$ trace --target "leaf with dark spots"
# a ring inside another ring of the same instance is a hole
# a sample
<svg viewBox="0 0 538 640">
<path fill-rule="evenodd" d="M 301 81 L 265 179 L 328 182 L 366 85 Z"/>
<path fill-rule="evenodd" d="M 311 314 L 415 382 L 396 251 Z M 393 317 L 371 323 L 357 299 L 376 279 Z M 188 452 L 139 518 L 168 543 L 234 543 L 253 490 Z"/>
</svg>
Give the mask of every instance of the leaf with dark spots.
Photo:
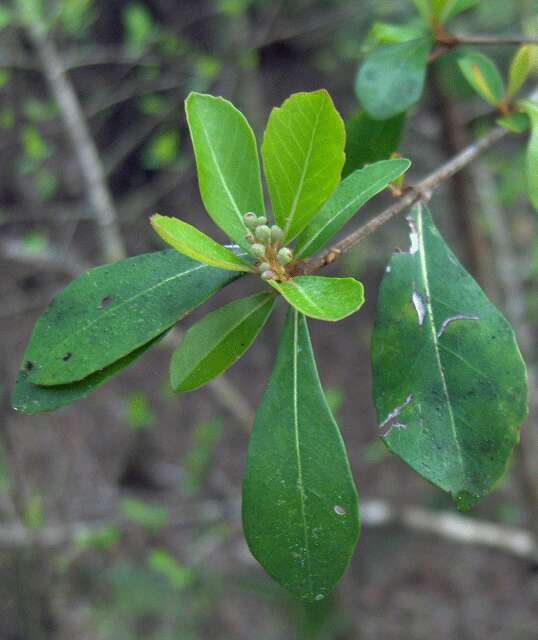
<svg viewBox="0 0 538 640">
<path fill-rule="evenodd" d="M 85 378 L 96 371 L 103 369 L 153 339 L 206 300 L 215 292 L 238 277 L 238 273 L 222 270 L 199 263 L 174 251 L 163 251 L 138 256 L 110 265 L 93 269 L 77 278 L 60 293 L 37 322 L 23 360 L 30 360 L 34 366 L 28 373 L 28 381 L 34 384 L 47 385 L 69 384 Z M 104 299 L 114 300 L 114 304 L 99 308 Z"/>
<path fill-rule="evenodd" d="M 15 410 L 28 415 L 52 411 L 84 398 L 101 386 L 110 378 L 131 364 L 165 336 L 167 332 L 164 333 L 118 361 L 78 382 L 64 385 L 50 386 L 43 386 L 35 385 L 29 382 L 27 371 L 23 370 L 19 371 L 11 399 L 12 405 Z"/>
</svg>

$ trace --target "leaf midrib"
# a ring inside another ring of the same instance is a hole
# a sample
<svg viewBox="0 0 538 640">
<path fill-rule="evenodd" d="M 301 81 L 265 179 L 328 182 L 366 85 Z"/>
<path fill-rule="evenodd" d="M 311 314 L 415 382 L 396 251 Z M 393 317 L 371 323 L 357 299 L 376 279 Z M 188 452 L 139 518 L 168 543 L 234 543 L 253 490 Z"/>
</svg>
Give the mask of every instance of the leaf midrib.
<svg viewBox="0 0 538 640">
<path fill-rule="evenodd" d="M 297 463 L 298 477 L 297 484 L 299 493 L 303 526 L 303 531 L 305 558 L 307 566 L 307 574 L 308 578 L 309 592 L 312 593 L 312 573 L 310 552 L 308 538 L 306 514 L 306 501 L 300 449 L 298 402 L 298 323 L 299 313 L 294 308 L 293 362 L 293 402 L 294 424 L 295 446 Z"/>
<path fill-rule="evenodd" d="M 423 210 L 421 205 L 419 205 L 417 220 L 419 244 L 418 253 L 421 272 L 425 293 L 425 298 L 424 302 L 427 310 L 427 322 L 432 335 L 432 341 L 441 381 L 450 419 L 450 424 L 453 435 L 464 479 L 466 478 L 466 467 L 458 434 L 451 400 L 443 368 L 439 347 L 435 322 L 432 305 L 424 241 L 423 214 Z"/>
</svg>

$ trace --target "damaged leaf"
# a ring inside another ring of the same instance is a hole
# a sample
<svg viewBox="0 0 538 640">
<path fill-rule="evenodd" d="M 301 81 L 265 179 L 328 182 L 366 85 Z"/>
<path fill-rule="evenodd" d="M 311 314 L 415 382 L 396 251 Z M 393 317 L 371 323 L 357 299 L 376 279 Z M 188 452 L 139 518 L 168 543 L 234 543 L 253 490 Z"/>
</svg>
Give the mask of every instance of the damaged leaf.
<svg viewBox="0 0 538 640">
<path fill-rule="evenodd" d="M 43 385 L 60 385 L 82 380 L 91 374 L 105 368 L 153 339 L 206 300 L 215 292 L 238 277 L 240 273 L 218 269 L 197 262 L 171 250 L 140 255 L 126 260 L 92 269 L 78 277 L 59 293 L 36 323 L 23 360 L 32 364 L 27 377 L 29 383 Z"/>
<path fill-rule="evenodd" d="M 308 601 L 320 601 L 331 591 L 346 569 L 359 536 L 359 520 L 357 496 L 340 432 L 329 408 L 319 380 L 306 321 L 295 309 L 290 308 L 281 340 L 274 369 L 257 413 L 250 441 L 243 490 L 242 513 L 244 531 L 251 552 L 270 575 L 293 593 Z"/>
<path fill-rule="evenodd" d="M 451 494 L 459 507 L 467 507 L 490 491 L 503 474 L 513 449 L 519 438 L 518 429 L 527 412 L 527 388 L 525 368 L 511 327 L 457 260 L 437 231 L 426 208 L 417 204 L 409 218 L 411 230 L 411 251 L 393 254 L 380 289 L 372 345 L 374 400 L 384 440 L 389 449 L 430 482 Z"/>
</svg>

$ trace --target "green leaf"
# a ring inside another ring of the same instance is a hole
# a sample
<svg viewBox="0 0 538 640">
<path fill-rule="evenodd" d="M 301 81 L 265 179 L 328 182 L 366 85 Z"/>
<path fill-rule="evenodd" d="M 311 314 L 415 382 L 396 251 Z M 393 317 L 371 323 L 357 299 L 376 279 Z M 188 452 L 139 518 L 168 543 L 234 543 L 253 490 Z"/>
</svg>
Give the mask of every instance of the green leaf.
<svg viewBox="0 0 538 640">
<path fill-rule="evenodd" d="M 188 330 L 172 358 L 170 371 L 172 389 L 183 392 L 200 387 L 232 366 L 249 348 L 265 324 L 274 307 L 275 295 L 262 293 L 230 303 L 206 316 Z"/>
<path fill-rule="evenodd" d="M 483 54 L 473 51 L 458 60 L 459 67 L 467 81 L 480 96 L 490 105 L 496 107 L 503 99 L 505 95 L 504 83 L 497 67 L 491 59 Z"/>
<path fill-rule="evenodd" d="M 509 70 L 508 81 L 507 96 L 510 98 L 514 96 L 521 88 L 525 82 L 531 70 L 531 47 L 528 45 L 524 45 L 517 51 L 513 59 Z"/>
<path fill-rule="evenodd" d="M 429 0 L 431 15 L 435 22 L 440 22 L 442 18 L 444 12 L 446 8 L 447 2 L 450 0 Z"/>
<path fill-rule="evenodd" d="M 262 150 L 263 163 L 276 222 L 284 231 L 286 242 L 290 241 L 305 227 L 338 185 L 344 161 L 345 133 L 344 124 L 325 89 L 311 93 L 297 93 L 285 100 L 281 107 L 272 110 L 264 135 Z"/>
<path fill-rule="evenodd" d="M 387 159 L 398 149 L 400 142 L 406 118 L 405 112 L 386 120 L 373 120 L 363 111 L 359 111 L 346 122 L 346 160 L 342 174 L 343 179 L 357 169 L 361 169 L 364 165 Z"/>
<path fill-rule="evenodd" d="M 391 44 L 409 41 L 425 35 L 424 25 L 420 22 L 416 21 L 405 24 L 394 24 L 382 22 L 375 22 L 370 29 L 367 36 L 365 44 L 366 49 L 374 48 L 382 44 Z"/>
<path fill-rule="evenodd" d="M 423 89 L 426 71 L 428 54 L 432 45 L 432 40 L 430 36 L 420 38 L 402 43 L 382 46 L 373 51 L 366 59 L 359 71 L 356 79 L 355 88 L 356 93 L 364 109 L 371 118 L 379 120 L 389 119 L 406 110 L 420 99 Z"/>
<path fill-rule="evenodd" d="M 37 321 L 23 360 L 27 365 L 29 383 L 45 385 L 61 385 L 81 380 L 93 373 L 104 368 L 153 339 L 206 300 L 215 292 L 238 277 L 238 273 L 220 270 L 201 264 L 172 251 L 165 251 L 141 255 L 109 265 L 98 267 L 78 277 L 56 296 L 46 311 Z"/>
<path fill-rule="evenodd" d="M 410 161 L 405 159 L 397 159 L 378 162 L 370 165 L 353 173 L 340 183 L 337 189 L 306 228 L 299 236 L 293 253 L 298 260 L 313 254 L 317 251 L 346 224 L 367 201 L 384 189 L 394 180 L 403 174 L 411 165 Z"/>
<path fill-rule="evenodd" d="M 151 224 L 156 233 L 166 242 L 177 251 L 195 260 L 214 267 L 235 271 L 251 272 L 253 268 L 244 262 L 231 251 L 225 247 L 219 244 L 193 226 L 176 218 L 156 214 L 151 217 Z"/>
<path fill-rule="evenodd" d="M 124 8 L 122 17 L 126 36 L 126 43 L 128 48 L 135 53 L 142 54 L 151 43 L 156 33 L 156 28 L 152 20 L 151 14 L 143 4 L 137 3 L 130 3 Z"/>
<path fill-rule="evenodd" d="M 528 145 L 526 155 L 526 163 L 527 183 L 529 198 L 535 210 L 538 212 L 538 103 L 530 100 L 525 100 L 520 103 L 520 107 L 524 109 L 529 117 L 531 125 L 531 134 Z"/>
<path fill-rule="evenodd" d="M 243 490 L 242 514 L 245 536 L 251 552 L 270 575 L 293 593 L 306 600 L 319 601 L 331 591 L 348 566 L 359 535 L 359 519 L 357 495 L 339 430 L 327 404 L 317 372 L 306 321 L 297 311 L 290 309 L 280 344 L 274 370 L 257 413 L 250 440 Z"/>
<path fill-rule="evenodd" d="M 12 406 L 15 410 L 28 415 L 52 411 L 84 398 L 101 386 L 110 378 L 131 364 L 147 351 L 168 332 L 164 332 L 148 343 L 105 368 L 92 374 L 80 381 L 70 384 L 54 386 L 39 386 L 28 382 L 28 372 L 26 367 L 19 371 L 13 391 L 11 401 Z"/>
<path fill-rule="evenodd" d="M 353 278 L 343 278 L 312 276 L 298 276 L 287 282 L 268 281 L 287 301 L 291 305 L 303 314 L 312 318 L 327 321 L 338 321 L 357 311 L 362 305 L 364 301 L 363 285 Z"/>
<path fill-rule="evenodd" d="M 429 0 L 413 0 L 416 7 L 425 24 L 429 25 L 431 18 L 431 13 L 430 4 Z"/>
<path fill-rule="evenodd" d="M 508 130 L 514 133 L 519 134 L 524 132 L 530 128 L 530 122 L 527 114 L 520 112 L 514 112 L 507 116 L 496 119 L 496 123 Z"/>
<path fill-rule="evenodd" d="M 465 508 L 490 491 L 503 474 L 519 436 L 518 429 L 527 412 L 526 372 L 512 328 L 460 264 L 437 231 L 426 208 L 418 204 L 408 219 L 411 227 L 411 248 L 409 253 L 397 253 L 392 256 L 380 289 L 372 341 L 373 395 L 384 441 L 391 450 L 431 483 L 452 494 L 458 507 Z"/>
<path fill-rule="evenodd" d="M 207 211 L 216 224 L 231 238 L 244 249 L 249 250 L 249 245 L 245 238 L 248 231 L 243 220 L 243 215 L 250 211 L 262 216 L 265 210 L 261 182 L 258 154 L 254 134 L 243 114 L 225 99 L 192 92 L 186 100 L 186 113 L 193 144 L 197 167 L 200 192 Z"/>
<path fill-rule="evenodd" d="M 474 7 L 478 4 L 479 0 L 449 0 L 445 6 L 445 8 L 441 18 L 441 22 L 445 22 L 453 18 L 467 10 Z"/>
</svg>

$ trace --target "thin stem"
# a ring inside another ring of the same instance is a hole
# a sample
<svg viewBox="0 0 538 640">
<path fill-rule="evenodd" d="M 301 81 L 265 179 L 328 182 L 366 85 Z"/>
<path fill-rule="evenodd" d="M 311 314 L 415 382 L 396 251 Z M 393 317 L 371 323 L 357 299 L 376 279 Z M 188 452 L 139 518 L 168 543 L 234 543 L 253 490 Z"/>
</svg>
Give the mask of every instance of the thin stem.
<svg viewBox="0 0 538 640">
<path fill-rule="evenodd" d="M 495 127 L 476 142 L 468 146 L 460 153 L 434 171 L 407 191 L 393 204 L 366 223 L 360 226 L 334 245 L 320 254 L 297 265 L 297 271 L 306 274 L 314 272 L 330 264 L 404 210 L 420 200 L 427 200 L 431 196 L 431 192 L 466 166 L 481 154 L 507 135 L 508 131 L 500 127 Z"/>
<path fill-rule="evenodd" d="M 496 45 L 509 44 L 538 44 L 538 37 L 533 37 L 522 35 L 471 35 L 470 36 L 453 34 L 454 44 Z"/>
</svg>

